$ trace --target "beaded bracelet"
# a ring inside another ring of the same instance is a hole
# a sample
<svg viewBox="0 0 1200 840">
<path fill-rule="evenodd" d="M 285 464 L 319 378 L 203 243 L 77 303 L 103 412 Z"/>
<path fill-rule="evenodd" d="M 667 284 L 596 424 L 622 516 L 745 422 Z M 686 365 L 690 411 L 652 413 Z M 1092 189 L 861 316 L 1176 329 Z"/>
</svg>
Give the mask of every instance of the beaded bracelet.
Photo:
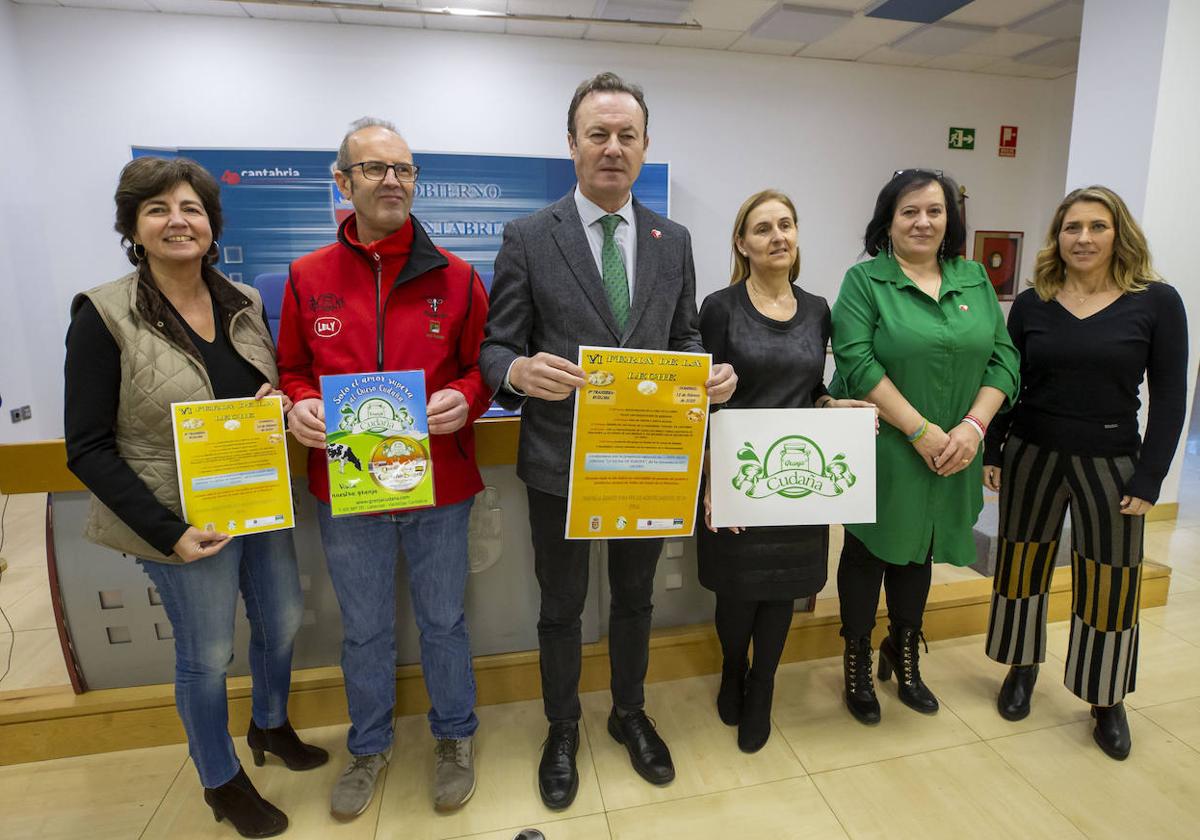
<svg viewBox="0 0 1200 840">
<path fill-rule="evenodd" d="M 986 426 L 977 418 L 970 414 L 964 416 L 963 421 L 961 421 L 971 425 L 979 435 L 981 441 L 986 437 Z"/>
<path fill-rule="evenodd" d="M 927 432 L 929 424 L 927 419 L 923 418 L 923 422 L 921 426 L 917 431 L 910 435 L 906 436 L 907 443 L 914 443 L 921 439 Z"/>
</svg>

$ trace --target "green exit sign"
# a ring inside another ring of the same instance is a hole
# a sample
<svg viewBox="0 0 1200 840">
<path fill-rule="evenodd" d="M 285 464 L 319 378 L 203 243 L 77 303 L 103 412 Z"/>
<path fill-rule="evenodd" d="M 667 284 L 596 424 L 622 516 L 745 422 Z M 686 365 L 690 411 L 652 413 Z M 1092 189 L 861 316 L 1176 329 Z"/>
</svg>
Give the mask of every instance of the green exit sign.
<svg viewBox="0 0 1200 840">
<path fill-rule="evenodd" d="M 952 149 L 973 150 L 975 145 L 975 128 L 951 127 L 949 131 L 948 144 L 948 148 Z"/>
</svg>

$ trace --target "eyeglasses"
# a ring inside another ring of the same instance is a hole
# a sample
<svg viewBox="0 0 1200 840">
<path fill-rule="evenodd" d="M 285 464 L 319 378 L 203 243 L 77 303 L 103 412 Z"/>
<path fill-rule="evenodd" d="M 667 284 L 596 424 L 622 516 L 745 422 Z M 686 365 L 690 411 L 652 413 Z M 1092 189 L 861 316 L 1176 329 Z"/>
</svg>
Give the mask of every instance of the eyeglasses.
<svg viewBox="0 0 1200 840">
<path fill-rule="evenodd" d="M 397 181 L 411 183 L 418 179 L 419 169 L 418 165 L 407 163 L 400 163 L 390 164 L 379 161 L 366 161 L 353 164 L 341 170 L 349 175 L 355 167 L 360 168 L 364 178 L 373 181 L 383 181 L 386 177 L 389 169 L 392 170 Z"/>
<path fill-rule="evenodd" d="M 943 171 L 939 169 L 929 170 L 930 169 L 913 168 L 908 169 L 901 169 L 895 170 L 892 177 L 893 179 L 907 173 L 933 173 L 936 177 L 940 178 L 944 176 Z"/>
</svg>

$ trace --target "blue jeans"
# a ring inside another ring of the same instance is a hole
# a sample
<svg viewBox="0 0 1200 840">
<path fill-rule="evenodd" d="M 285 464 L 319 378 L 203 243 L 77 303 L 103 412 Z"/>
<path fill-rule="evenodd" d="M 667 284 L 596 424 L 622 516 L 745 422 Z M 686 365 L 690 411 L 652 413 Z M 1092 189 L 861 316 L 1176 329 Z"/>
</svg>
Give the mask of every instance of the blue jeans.
<svg viewBox="0 0 1200 840">
<path fill-rule="evenodd" d="M 282 530 L 233 538 L 217 555 L 188 564 L 172 564 L 143 559 L 139 561 L 157 589 L 173 629 L 176 659 L 175 702 L 188 738 L 189 752 L 204 787 L 215 788 L 234 778 L 240 767 L 228 730 L 227 669 L 232 660 L 237 593 L 241 591 L 250 628 L 249 663 L 252 680 L 252 717 L 260 728 L 273 728 L 286 722 L 294 638 L 302 621 L 303 603 L 291 530 Z"/>
<path fill-rule="evenodd" d="M 352 756 L 384 752 L 392 745 L 396 679 L 395 594 L 396 564 L 401 547 L 407 560 L 412 607 L 419 632 L 422 670 L 431 705 L 428 719 L 435 738 L 462 738 L 472 735 L 479 724 L 474 712 L 475 684 L 464 607 L 467 573 L 468 521 L 473 498 L 453 505 L 388 514 L 333 517 L 329 505 L 318 501 L 318 515 L 329 573 L 341 608 L 344 636 L 341 661 L 351 722 L 347 745 Z"/>
</svg>

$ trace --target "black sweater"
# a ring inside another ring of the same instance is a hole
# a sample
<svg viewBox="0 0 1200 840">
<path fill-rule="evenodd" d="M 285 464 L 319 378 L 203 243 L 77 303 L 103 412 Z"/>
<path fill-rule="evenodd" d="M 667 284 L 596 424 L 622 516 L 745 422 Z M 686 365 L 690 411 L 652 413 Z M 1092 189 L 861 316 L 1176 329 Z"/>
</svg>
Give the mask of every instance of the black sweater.
<svg viewBox="0 0 1200 840">
<path fill-rule="evenodd" d="M 158 551 L 169 555 L 188 526 L 175 513 L 163 506 L 117 452 L 115 430 L 121 381 L 120 349 L 91 300 L 85 300 L 77 311 L 68 330 L 65 369 L 65 434 L 69 468 L 113 513 Z M 201 355 L 217 399 L 252 396 L 264 380 L 261 373 L 235 351 L 226 334 L 214 302 L 215 338 L 207 343 L 188 326 L 187 321 L 170 308 Z"/>
<path fill-rule="evenodd" d="M 1008 330 L 1021 356 L 1021 394 L 1011 413 L 998 415 L 987 432 L 985 464 L 1000 466 L 1002 445 L 1010 432 L 1028 441 L 1064 453 L 1095 457 L 1136 456 L 1138 466 L 1122 493 L 1155 503 L 1175 452 L 1186 412 L 1187 327 L 1185 309 L 1177 291 L 1166 283 L 1154 282 L 1143 292 L 1124 294 L 1103 310 L 1079 320 L 1056 301 L 1043 302 L 1032 288 L 1017 296 L 1009 315 Z M 1138 432 L 1139 388 L 1145 375 L 1149 389 L 1149 412 L 1144 441 Z"/>
</svg>

